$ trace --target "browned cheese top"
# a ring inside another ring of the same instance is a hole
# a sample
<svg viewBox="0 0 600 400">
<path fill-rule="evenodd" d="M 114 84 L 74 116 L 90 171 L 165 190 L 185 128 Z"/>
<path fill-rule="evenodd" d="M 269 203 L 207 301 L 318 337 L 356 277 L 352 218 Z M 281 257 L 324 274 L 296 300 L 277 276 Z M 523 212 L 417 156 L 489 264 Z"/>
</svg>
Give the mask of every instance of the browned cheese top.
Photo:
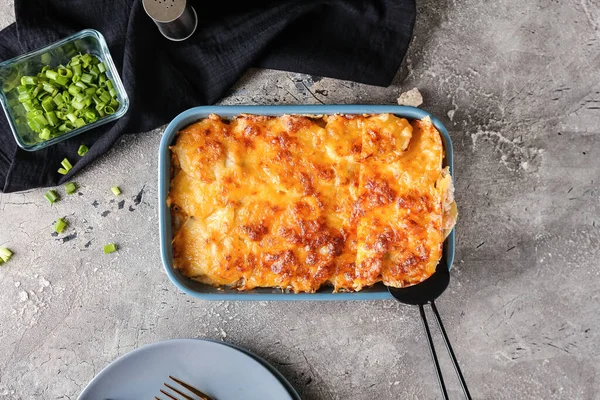
<svg viewBox="0 0 600 400">
<path fill-rule="evenodd" d="M 186 276 L 209 284 L 247 290 L 259 287 L 276 287 L 297 292 L 314 292 L 324 285 L 332 285 L 334 291 L 356 291 L 380 281 L 387 285 L 400 287 L 420 282 L 431 275 L 440 259 L 445 232 L 453 225 L 455 218 L 448 213 L 453 206 L 451 177 L 442 167 L 443 149 L 440 135 L 429 119 L 409 122 L 390 114 L 374 115 L 332 115 L 319 118 L 291 115 L 276 117 L 241 115 L 228 121 L 212 115 L 181 130 L 172 149 L 172 178 L 168 202 L 171 208 L 174 232 L 173 245 L 174 265 Z"/>
</svg>

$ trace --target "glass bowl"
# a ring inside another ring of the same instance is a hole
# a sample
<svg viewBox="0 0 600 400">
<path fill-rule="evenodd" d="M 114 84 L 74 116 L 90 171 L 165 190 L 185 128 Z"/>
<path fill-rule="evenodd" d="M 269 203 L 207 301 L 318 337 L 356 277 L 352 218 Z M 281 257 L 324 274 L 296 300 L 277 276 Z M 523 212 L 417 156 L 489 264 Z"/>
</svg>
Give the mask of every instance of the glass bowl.
<svg viewBox="0 0 600 400">
<path fill-rule="evenodd" d="M 117 71 L 104 38 L 98 31 L 91 29 L 86 29 L 45 47 L 0 63 L 0 100 L 17 144 L 23 149 L 29 151 L 36 151 L 70 138 L 99 126 L 116 120 L 125 114 L 129 106 L 129 99 Z M 47 140 L 40 139 L 37 133 L 30 129 L 26 123 L 18 123 L 24 116 L 25 110 L 18 100 L 16 86 L 20 85 L 20 78 L 24 75 L 37 75 L 44 65 L 49 65 L 53 68 L 60 64 L 65 64 L 77 53 L 89 53 L 97 57 L 106 67 L 106 76 L 111 80 L 116 91 L 119 105 L 113 114 L 102 117 L 93 122 Z"/>
</svg>

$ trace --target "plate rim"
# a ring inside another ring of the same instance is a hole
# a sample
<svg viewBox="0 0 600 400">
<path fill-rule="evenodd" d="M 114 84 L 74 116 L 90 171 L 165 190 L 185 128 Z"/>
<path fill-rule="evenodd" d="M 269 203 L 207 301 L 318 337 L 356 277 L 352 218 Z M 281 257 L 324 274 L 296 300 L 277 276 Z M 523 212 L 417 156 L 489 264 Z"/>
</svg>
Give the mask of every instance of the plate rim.
<svg viewBox="0 0 600 400">
<path fill-rule="evenodd" d="M 144 351 L 170 343 L 179 342 L 203 342 L 222 346 L 239 353 L 249 358 L 254 361 L 267 372 L 272 375 L 289 394 L 292 400 L 300 399 L 299 395 L 289 381 L 274 367 L 264 359 L 245 349 L 236 345 L 231 344 L 213 339 L 199 338 L 173 338 L 147 344 L 141 347 L 136 348 L 116 358 L 110 362 L 95 375 L 88 383 L 78 396 L 76 400 L 85 400 L 85 396 L 90 395 L 89 391 L 93 384 L 97 383 L 115 364 Z M 291 388 L 294 392 L 289 392 Z M 268 368 L 267 365 L 273 369 Z"/>
</svg>

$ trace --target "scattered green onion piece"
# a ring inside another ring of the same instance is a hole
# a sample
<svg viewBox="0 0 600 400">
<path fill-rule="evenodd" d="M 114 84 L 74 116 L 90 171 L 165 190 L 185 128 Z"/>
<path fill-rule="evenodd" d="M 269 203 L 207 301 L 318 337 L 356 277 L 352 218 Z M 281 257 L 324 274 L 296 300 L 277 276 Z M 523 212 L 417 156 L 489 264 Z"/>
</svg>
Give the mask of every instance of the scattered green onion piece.
<svg viewBox="0 0 600 400">
<path fill-rule="evenodd" d="M 63 232 L 67 225 L 67 223 L 64 219 L 60 218 L 59 218 L 54 225 L 54 231 L 59 234 Z"/>
<path fill-rule="evenodd" d="M 63 168 L 59 168 L 57 171 L 58 173 L 62 175 L 66 175 L 68 172 L 69 171 Z"/>
<path fill-rule="evenodd" d="M 86 145 L 82 144 L 79 148 L 78 151 L 78 155 L 80 156 L 84 156 L 89 150 L 89 149 Z"/>
<path fill-rule="evenodd" d="M 115 196 L 117 196 L 121 194 L 120 188 L 117 186 L 113 186 L 111 189 L 111 190 Z"/>
<path fill-rule="evenodd" d="M 62 160 L 61 165 L 68 171 L 70 171 L 72 169 L 72 165 L 67 158 L 66 158 Z"/>
<path fill-rule="evenodd" d="M 49 191 L 45 193 L 44 197 L 52 204 L 58 200 L 58 196 L 54 190 L 49 190 Z"/>
<path fill-rule="evenodd" d="M 70 182 L 65 185 L 65 190 L 68 195 L 72 194 L 76 192 L 77 188 L 76 184 L 72 182 Z"/>
<path fill-rule="evenodd" d="M 9 261 L 13 254 L 12 251 L 5 247 L 0 247 L 0 259 L 5 263 Z"/>
<path fill-rule="evenodd" d="M 110 243 L 110 244 L 105 245 L 103 249 L 105 254 L 109 254 L 115 252 L 117 249 L 116 245 L 114 243 Z"/>
</svg>

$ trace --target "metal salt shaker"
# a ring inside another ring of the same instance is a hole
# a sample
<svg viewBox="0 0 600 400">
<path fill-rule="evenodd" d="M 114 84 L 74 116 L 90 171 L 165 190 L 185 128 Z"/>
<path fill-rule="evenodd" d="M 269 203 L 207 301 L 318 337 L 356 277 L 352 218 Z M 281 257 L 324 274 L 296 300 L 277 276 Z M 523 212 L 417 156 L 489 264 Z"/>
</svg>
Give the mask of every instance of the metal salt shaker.
<svg viewBox="0 0 600 400">
<path fill-rule="evenodd" d="M 155 23 L 163 36 L 173 41 L 181 41 L 187 39 L 195 32 L 198 22 L 197 14 L 193 7 L 189 5 L 187 0 L 142 0 L 143 6 L 146 12 Z"/>
</svg>

